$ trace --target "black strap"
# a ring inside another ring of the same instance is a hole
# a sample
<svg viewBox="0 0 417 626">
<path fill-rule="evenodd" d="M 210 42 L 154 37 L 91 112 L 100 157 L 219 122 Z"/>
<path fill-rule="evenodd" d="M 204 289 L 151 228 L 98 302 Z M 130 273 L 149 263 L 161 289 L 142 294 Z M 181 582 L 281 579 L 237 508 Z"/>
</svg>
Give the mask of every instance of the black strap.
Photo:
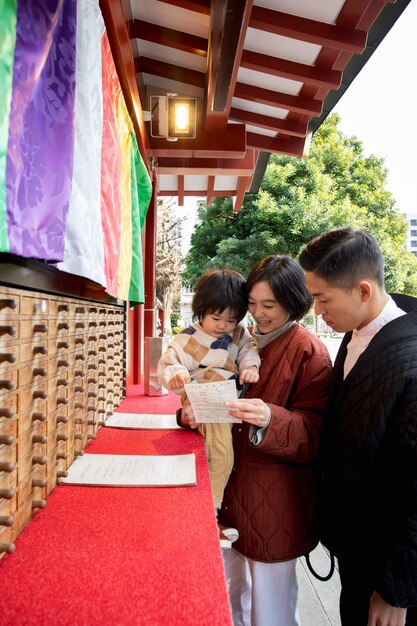
<svg viewBox="0 0 417 626">
<path fill-rule="evenodd" d="M 310 555 L 305 555 L 306 562 L 309 570 L 314 576 L 314 577 L 323 582 L 329 581 L 334 572 L 335 566 L 335 561 L 334 556 L 330 553 L 329 552 L 330 563 L 330 567 L 329 572 L 327 575 L 323 576 L 319 575 L 314 569 L 311 563 L 310 559 Z"/>
</svg>

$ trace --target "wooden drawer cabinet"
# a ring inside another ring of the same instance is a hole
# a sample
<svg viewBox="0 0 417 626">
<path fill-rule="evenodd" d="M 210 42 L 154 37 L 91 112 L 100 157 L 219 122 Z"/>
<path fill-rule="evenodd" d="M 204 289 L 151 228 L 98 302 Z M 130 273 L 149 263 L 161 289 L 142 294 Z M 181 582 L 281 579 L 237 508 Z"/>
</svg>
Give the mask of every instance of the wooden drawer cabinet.
<svg viewBox="0 0 417 626">
<path fill-rule="evenodd" d="M 102 303 L 0 285 L 0 549 L 0 555 L 13 550 L 13 542 L 36 511 L 45 506 L 47 497 L 71 464 L 95 436 L 107 416 L 124 397 L 125 371 L 123 351 L 125 343 L 125 311 L 123 305 Z"/>
</svg>

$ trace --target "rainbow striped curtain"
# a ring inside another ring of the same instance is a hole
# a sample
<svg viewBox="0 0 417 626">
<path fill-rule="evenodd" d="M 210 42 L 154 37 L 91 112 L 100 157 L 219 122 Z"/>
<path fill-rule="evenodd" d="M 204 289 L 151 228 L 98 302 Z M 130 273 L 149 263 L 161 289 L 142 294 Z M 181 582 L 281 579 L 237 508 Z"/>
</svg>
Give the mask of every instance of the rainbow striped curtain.
<svg viewBox="0 0 417 626">
<path fill-rule="evenodd" d="M 0 251 L 53 262 L 61 270 L 90 279 L 104 286 L 110 295 L 135 304 L 144 301 L 141 235 L 152 191 L 151 181 L 138 149 L 136 138 L 120 86 L 103 21 L 97 0 L 0 0 Z"/>
</svg>

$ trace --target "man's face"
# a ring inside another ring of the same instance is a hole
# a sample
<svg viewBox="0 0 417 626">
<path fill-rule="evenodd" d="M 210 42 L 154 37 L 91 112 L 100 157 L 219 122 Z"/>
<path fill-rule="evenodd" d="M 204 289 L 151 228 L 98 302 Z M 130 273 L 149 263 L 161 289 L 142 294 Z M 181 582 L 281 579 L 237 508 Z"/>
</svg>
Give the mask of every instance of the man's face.
<svg viewBox="0 0 417 626">
<path fill-rule="evenodd" d="M 356 286 L 351 290 L 347 290 L 333 286 L 325 280 L 316 276 L 313 272 L 306 272 L 306 278 L 307 288 L 315 299 L 314 308 L 316 315 L 322 315 L 323 320 L 336 332 L 346 332 L 360 328 L 364 325 L 364 320 L 365 314 L 362 293 L 360 286 Z"/>
</svg>

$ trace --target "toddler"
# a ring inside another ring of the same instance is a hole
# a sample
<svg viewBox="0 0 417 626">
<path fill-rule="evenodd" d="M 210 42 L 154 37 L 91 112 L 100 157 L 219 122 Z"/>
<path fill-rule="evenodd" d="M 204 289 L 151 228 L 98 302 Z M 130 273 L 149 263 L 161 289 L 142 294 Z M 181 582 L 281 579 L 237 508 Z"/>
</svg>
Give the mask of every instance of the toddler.
<svg viewBox="0 0 417 626">
<path fill-rule="evenodd" d="M 259 377 L 260 359 L 252 338 L 247 329 L 240 323 L 248 311 L 245 290 L 245 279 L 238 273 L 227 269 L 222 270 L 208 270 L 198 281 L 192 303 L 193 323 L 174 338 L 160 359 L 158 366 L 158 377 L 161 384 L 168 389 L 185 397 L 184 385 L 191 382 L 191 375 L 211 365 L 217 364 L 200 375 L 195 382 L 202 383 L 226 380 L 232 378 L 236 380 L 238 396 L 241 392 L 244 384 L 257 382 Z M 214 501 L 216 510 L 220 508 L 224 490 L 233 466 L 232 423 L 207 423 L 199 425 L 199 431 L 204 437 Z M 239 537 L 235 529 L 220 529 L 221 542 L 224 547 Z"/>
</svg>

